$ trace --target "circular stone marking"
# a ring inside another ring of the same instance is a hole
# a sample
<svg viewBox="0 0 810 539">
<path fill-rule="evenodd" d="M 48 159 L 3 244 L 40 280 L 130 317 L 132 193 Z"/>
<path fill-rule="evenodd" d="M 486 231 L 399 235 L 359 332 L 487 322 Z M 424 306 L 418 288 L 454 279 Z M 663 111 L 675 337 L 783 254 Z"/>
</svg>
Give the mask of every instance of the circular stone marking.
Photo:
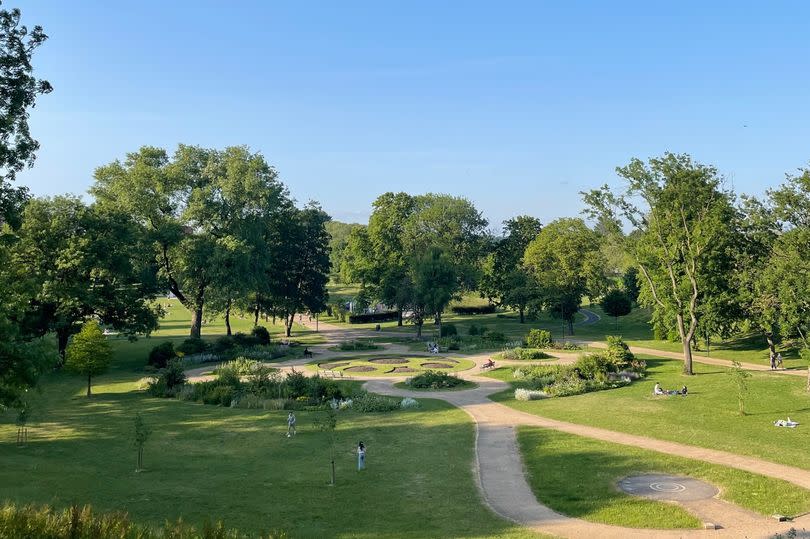
<svg viewBox="0 0 810 539">
<path fill-rule="evenodd" d="M 338 368 L 343 367 L 350 364 L 349 362 L 336 362 L 334 363 L 322 363 L 318 364 L 318 367 L 322 369 L 329 370 L 335 369 Z"/>
<path fill-rule="evenodd" d="M 426 363 L 422 363 L 421 366 L 430 369 L 450 369 L 454 366 L 453 365 L 445 363 L 430 362 Z"/>
<path fill-rule="evenodd" d="M 665 475 L 661 474 L 649 474 L 624 478 L 618 482 L 618 488 L 629 494 L 655 500 L 678 501 L 696 501 L 709 499 L 717 495 L 719 491 L 715 486 L 699 480 L 687 477 Z"/>
</svg>

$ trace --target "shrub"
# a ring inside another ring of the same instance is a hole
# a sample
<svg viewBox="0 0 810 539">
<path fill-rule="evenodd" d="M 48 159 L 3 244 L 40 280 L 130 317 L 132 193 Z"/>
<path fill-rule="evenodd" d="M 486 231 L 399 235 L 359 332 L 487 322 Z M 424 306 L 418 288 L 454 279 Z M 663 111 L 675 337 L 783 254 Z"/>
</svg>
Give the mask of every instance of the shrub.
<svg viewBox="0 0 810 539">
<path fill-rule="evenodd" d="M 562 343 L 555 341 L 554 346 L 555 349 L 566 350 L 571 351 L 582 350 L 581 346 L 573 342 L 567 341 L 562 341 Z"/>
<path fill-rule="evenodd" d="M 420 406 L 417 400 L 410 397 L 404 397 L 400 403 L 400 409 L 408 409 L 417 408 Z"/>
<path fill-rule="evenodd" d="M 376 344 L 369 340 L 363 339 L 354 339 L 346 341 L 342 341 L 338 344 L 337 348 L 341 351 L 374 350 L 380 348 Z"/>
<path fill-rule="evenodd" d="M 233 337 L 234 344 L 239 347 L 253 347 L 257 346 L 261 344 L 259 340 L 256 336 L 246 334 L 241 332 L 237 332 Z M 269 337 L 268 340 L 269 343 Z"/>
<path fill-rule="evenodd" d="M 207 350 L 207 346 L 205 342 L 200 338 L 193 337 L 185 339 L 177 348 L 177 350 L 185 355 L 189 355 L 201 353 Z"/>
<path fill-rule="evenodd" d="M 540 350 L 541 349 L 516 347 L 506 349 L 497 355 L 500 359 L 511 360 L 534 360 L 547 359 L 553 357 Z"/>
<path fill-rule="evenodd" d="M 271 336 L 269 332 L 266 327 L 262 326 L 257 326 L 252 329 L 251 334 L 257 341 L 258 345 L 266 345 L 270 344 L 271 340 Z"/>
<path fill-rule="evenodd" d="M 603 380 L 607 378 L 607 373 L 614 370 L 614 365 L 611 359 L 607 354 L 601 353 L 589 353 L 581 356 L 576 362 L 573 367 L 579 374 L 582 379 L 591 380 Z"/>
<path fill-rule="evenodd" d="M 235 391 L 233 387 L 225 385 L 216 385 L 209 388 L 202 396 L 202 401 L 204 404 L 225 406 L 230 407 L 234 397 Z"/>
<path fill-rule="evenodd" d="M 166 341 L 152 348 L 148 357 L 148 365 L 158 368 L 164 368 L 170 360 L 176 357 L 176 353 L 172 341 Z"/>
<path fill-rule="evenodd" d="M 487 327 L 483 325 L 479 326 L 475 325 L 476 324 L 471 324 L 468 330 L 468 334 L 471 336 L 484 336 L 487 331 Z"/>
<path fill-rule="evenodd" d="M 503 332 L 499 331 L 493 331 L 495 330 L 487 332 L 484 338 L 494 343 L 501 343 L 506 341 L 506 336 Z"/>
<path fill-rule="evenodd" d="M 396 320 L 398 319 L 398 311 L 384 311 L 386 312 L 373 313 L 353 314 L 349 316 L 349 324 L 367 323 L 382 322 Z"/>
<path fill-rule="evenodd" d="M 538 390 L 532 390 L 521 388 L 517 388 L 514 393 L 514 397 L 516 400 L 525 401 L 537 400 L 547 398 L 548 394 L 546 392 Z"/>
<path fill-rule="evenodd" d="M 617 370 L 628 366 L 635 358 L 634 354 L 629 350 L 629 346 L 625 343 L 621 337 L 606 335 L 608 346 L 608 356 L 616 366 Z"/>
<path fill-rule="evenodd" d="M 459 315 L 467 315 L 486 314 L 490 314 L 495 313 L 496 308 L 494 304 L 489 304 L 484 306 L 453 306 L 451 309 L 452 312 Z"/>
<path fill-rule="evenodd" d="M 407 380 L 406 384 L 414 388 L 427 389 L 437 389 L 458 387 L 466 384 L 466 382 L 454 375 L 444 372 L 432 370 L 428 370 Z"/>
<path fill-rule="evenodd" d="M 163 398 L 176 396 L 181 387 L 186 383 L 187 379 L 183 369 L 183 362 L 177 359 L 169 361 L 166 367 L 160 371 L 157 377 L 151 379 L 148 383 L 147 391 L 150 395 Z"/>
<path fill-rule="evenodd" d="M 362 393 L 352 398 L 352 408 L 356 411 L 364 413 L 375 412 L 388 412 L 396 410 L 400 408 L 400 401 L 379 395 L 367 393 Z"/>
<path fill-rule="evenodd" d="M 445 337 L 456 336 L 458 333 L 457 329 L 455 325 L 451 323 L 444 323 L 441 327 L 441 331 L 440 333 L 441 337 Z"/>
<path fill-rule="evenodd" d="M 230 336 L 219 336 L 214 342 L 212 346 L 212 351 L 216 353 L 222 353 L 232 349 L 235 345 L 234 339 Z"/>
<path fill-rule="evenodd" d="M 245 376 L 250 374 L 258 367 L 259 363 L 255 360 L 244 357 L 239 357 L 235 359 L 218 365 L 213 371 L 213 373 L 218 375 L 223 371 L 229 370 L 238 376 Z"/>
<path fill-rule="evenodd" d="M 549 331 L 540 329 L 531 329 L 526 337 L 526 343 L 528 348 L 547 348 L 551 347 L 552 343 L 551 333 Z"/>
<path fill-rule="evenodd" d="M 585 381 L 575 375 L 570 375 L 566 377 L 558 379 L 546 389 L 549 395 L 557 397 L 576 395 L 586 392 L 588 388 Z"/>
</svg>

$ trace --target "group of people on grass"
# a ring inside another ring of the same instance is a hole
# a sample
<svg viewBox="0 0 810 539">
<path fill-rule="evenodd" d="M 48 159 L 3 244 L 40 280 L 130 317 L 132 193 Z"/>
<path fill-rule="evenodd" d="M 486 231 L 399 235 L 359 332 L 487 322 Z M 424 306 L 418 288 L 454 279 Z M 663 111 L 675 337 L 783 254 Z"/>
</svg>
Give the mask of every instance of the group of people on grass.
<svg viewBox="0 0 810 539">
<path fill-rule="evenodd" d="M 679 395 L 686 396 L 688 393 L 688 389 L 686 385 L 683 385 L 681 390 L 664 390 L 661 386 L 659 382 L 656 382 L 653 391 L 653 395 Z"/>
<path fill-rule="evenodd" d="M 366 447 L 362 440 L 360 441 L 357 447 L 358 465 L 358 471 L 365 469 L 365 465 Z M 288 429 L 287 432 L 287 437 L 289 438 L 296 435 L 296 418 L 294 412 L 289 412 L 287 420 Z"/>
<path fill-rule="evenodd" d="M 771 370 L 775 370 L 783 366 L 783 359 L 781 353 L 774 354 L 771 350 L 770 355 L 770 366 Z"/>
</svg>

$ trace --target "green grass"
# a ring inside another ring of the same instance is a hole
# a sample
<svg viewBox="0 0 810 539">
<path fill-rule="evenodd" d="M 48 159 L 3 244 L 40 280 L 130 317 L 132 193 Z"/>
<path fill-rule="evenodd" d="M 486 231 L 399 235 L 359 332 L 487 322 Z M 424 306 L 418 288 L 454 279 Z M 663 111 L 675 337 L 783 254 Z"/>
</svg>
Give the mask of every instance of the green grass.
<svg viewBox="0 0 810 539">
<path fill-rule="evenodd" d="M 315 413 L 298 412 L 298 436 L 286 439 L 286 412 L 231 409 L 148 397 L 137 389 L 147 341 L 128 342 L 115 340 L 116 357 L 111 371 L 97 379 L 92 399 L 84 398 L 82 378 L 59 372 L 45 377 L 41 391 L 33 395 L 28 447 L 16 448 L 12 413 L 0 416 L 0 498 L 20 503 L 49 503 L 61 508 L 73 504 L 91 504 L 99 511 L 127 510 L 137 523 L 157 524 L 180 517 L 192 523 L 221 518 L 226 524 L 250 532 L 266 529 L 285 529 L 294 537 L 500 537 L 512 539 L 535 536 L 494 516 L 480 504 L 472 472 L 474 428 L 466 414 L 442 402 L 422 398 L 420 409 L 382 414 L 341 413 L 336 438 L 337 487 L 329 487 L 329 453 L 327 435 L 314 428 Z M 132 445 L 133 415 L 138 410 L 154 432 L 145 449 L 145 473 L 134 473 L 136 452 Z M 368 469 L 358 475 L 353 450 L 359 439 L 368 445 Z"/>
<path fill-rule="evenodd" d="M 803 468 L 810 469 L 810 394 L 805 389 L 806 382 L 803 378 L 773 375 L 768 373 L 752 373 L 744 406 L 749 415 L 739 416 L 737 405 L 737 394 L 733 379 L 725 368 L 696 364 L 696 375 L 690 377 L 682 374 L 679 360 L 648 359 L 648 377 L 621 388 L 568 397 L 525 402 L 515 400 L 512 391 L 498 393 L 490 398 L 516 409 L 546 417 L 687 444 L 732 452 Z M 651 392 L 656 381 L 666 389 L 678 389 L 685 384 L 690 388 L 688 397 L 654 397 Z M 801 423 L 800 427 L 793 429 L 773 427 L 774 420 L 788 417 Z M 511 382 L 511 368 L 500 368 L 486 375 Z"/>
<path fill-rule="evenodd" d="M 742 471 L 692 460 L 535 427 L 518 428 L 518 439 L 531 487 L 538 499 L 553 509 L 567 515 L 595 522 L 624 526 L 646 528 L 693 528 L 699 526 L 699 520 L 677 505 L 654 501 L 628 495 L 619 491 L 615 485 L 624 477 L 647 473 L 662 473 L 695 477 L 720 487 L 720 498 L 765 515 L 778 514 L 796 515 L 806 512 L 810 506 L 810 492 L 787 483 Z"/>
<path fill-rule="evenodd" d="M 346 375 L 371 376 L 410 376 L 431 369 L 431 367 L 422 367 L 423 363 L 443 363 L 453 365 L 448 369 L 439 369 L 444 372 L 456 372 L 470 369 L 474 366 L 474 362 L 460 357 L 449 358 L 434 355 L 428 356 L 406 356 L 395 354 L 378 353 L 378 354 L 371 353 L 360 356 L 346 357 L 338 357 L 327 360 L 319 360 L 311 363 L 307 366 L 311 370 L 323 369 L 327 370 L 345 372 L 347 368 L 356 367 L 366 367 L 374 370 L 359 372 L 346 372 Z M 369 360 L 384 359 L 406 359 L 407 363 L 388 364 L 374 363 Z M 418 372 L 408 372 L 398 373 L 388 372 L 397 367 L 410 367 Z M 322 363 L 328 365 L 338 363 L 338 367 L 329 368 L 321 367 Z"/>
</svg>

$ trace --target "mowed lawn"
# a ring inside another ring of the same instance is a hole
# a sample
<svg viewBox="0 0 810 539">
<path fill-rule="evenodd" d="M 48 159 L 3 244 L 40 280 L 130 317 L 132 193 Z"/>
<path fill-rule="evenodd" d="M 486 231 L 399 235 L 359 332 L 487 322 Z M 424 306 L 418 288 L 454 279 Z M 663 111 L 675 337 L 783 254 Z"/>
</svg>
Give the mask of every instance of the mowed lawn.
<svg viewBox="0 0 810 539">
<path fill-rule="evenodd" d="M 285 530 L 293 537 L 536 537 L 491 513 L 480 502 L 472 471 L 474 429 L 466 414 L 442 402 L 424 399 L 419 410 L 379 414 L 341 413 L 336 438 L 337 487 L 329 487 L 329 445 L 327 435 L 314 428 L 315 413 L 298 413 L 299 435 L 289 439 L 285 436 L 287 412 L 232 409 L 148 397 L 138 389 L 148 341 L 132 343 L 115 341 L 116 359 L 113 369 L 95 382 L 93 398 L 83 397 L 83 378 L 61 372 L 44 379 L 41 391 L 33 395 L 29 446 L 19 449 L 14 443 L 16 429 L 11 413 L 0 416 L 0 498 L 22 503 L 91 504 L 100 511 L 127 510 L 135 522 L 156 524 L 181 518 L 195 524 L 217 519 L 248 532 L 273 529 Z M 134 412 L 139 411 L 153 431 L 145 450 L 145 472 L 135 474 L 136 452 L 132 442 Z M 368 470 L 357 473 L 354 446 L 362 439 L 368 446 Z"/>
<path fill-rule="evenodd" d="M 799 515 L 810 509 L 810 491 L 776 480 L 738 470 L 618 444 L 611 443 L 540 428 L 523 426 L 518 429 L 518 439 L 530 484 L 537 498 L 550 507 L 562 513 L 591 521 L 623 526 L 647 528 L 694 528 L 700 525 L 699 520 L 678 505 L 644 499 L 623 493 L 616 486 L 620 479 L 630 476 L 651 473 L 661 473 L 694 477 L 720 487 L 720 498 L 768 516 L 774 514 Z"/>
<path fill-rule="evenodd" d="M 681 361 L 645 358 L 648 362 L 648 377 L 622 388 L 574 396 L 525 402 L 515 400 L 512 391 L 501 392 L 490 398 L 517 409 L 545 417 L 742 454 L 803 468 L 810 469 L 810 399 L 805 378 L 754 372 L 748 382 L 749 389 L 745 399 L 746 416 L 738 415 L 737 389 L 728 369 L 695 363 L 696 376 L 681 375 Z M 652 390 L 656 381 L 666 389 L 680 389 L 685 383 L 689 389 L 689 396 L 652 396 Z M 773 421 L 789 417 L 802 425 L 794 429 L 774 427 Z M 510 382 L 512 368 L 500 368 L 489 375 Z"/>
</svg>

